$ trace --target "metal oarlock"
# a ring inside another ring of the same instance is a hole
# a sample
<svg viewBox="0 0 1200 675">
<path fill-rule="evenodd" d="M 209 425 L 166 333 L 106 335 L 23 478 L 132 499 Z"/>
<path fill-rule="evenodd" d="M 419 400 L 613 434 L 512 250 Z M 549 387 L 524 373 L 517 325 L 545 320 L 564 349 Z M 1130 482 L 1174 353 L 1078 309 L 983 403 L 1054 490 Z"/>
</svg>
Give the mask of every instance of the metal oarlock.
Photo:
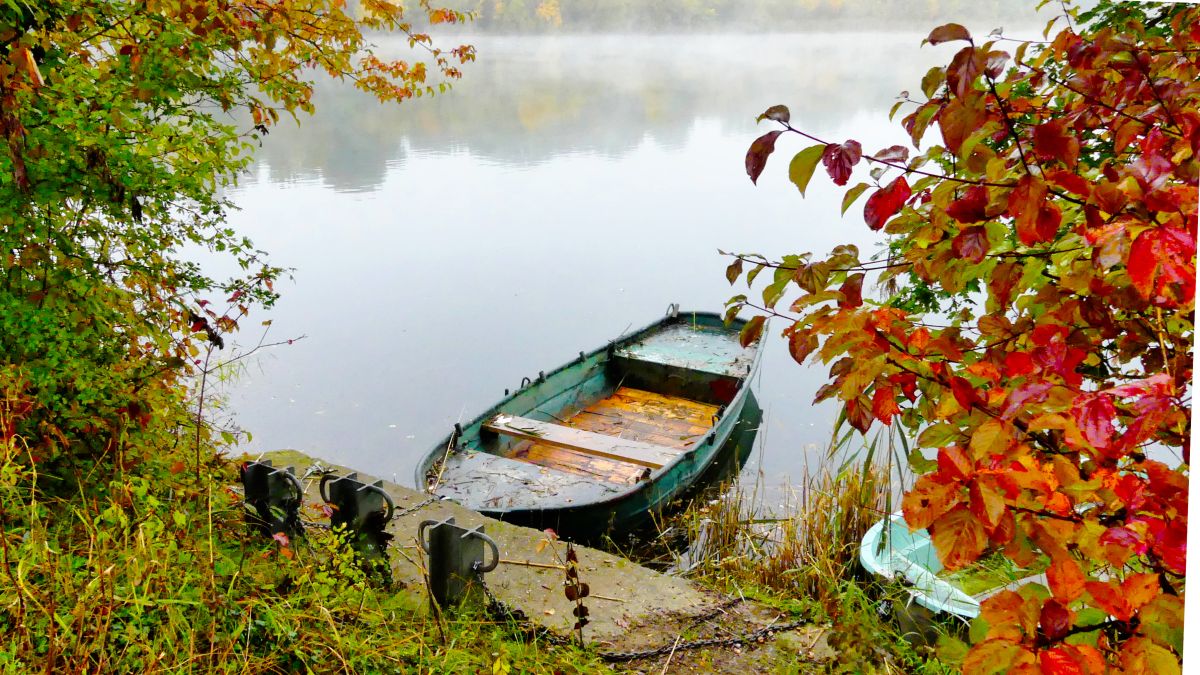
<svg viewBox="0 0 1200 675">
<path fill-rule="evenodd" d="M 298 512 L 304 492 L 302 485 L 295 475 L 293 467 L 275 468 L 269 460 L 245 462 L 239 468 L 246 504 L 253 509 L 247 513 L 247 519 L 267 537 L 281 532 L 289 537 L 299 536 L 303 531 Z"/>
<path fill-rule="evenodd" d="M 324 501 L 334 508 L 330 518 L 333 529 L 342 527 L 349 533 L 352 544 L 372 562 L 386 562 L 384 551 L 388 542 L 394 537 L 384 529 L 395 511 L 393 500 L 382 487 L 382 481 L 366 484 L 358 480 L 358 473 L 340 477 L 331 474 L 323 476 L 319 484 L 319 491 Z"/>
<path fill-rule="evenodd" d="M 500 560 L 496 543 L 484 533 L 482 525 L 470 530 L 456 525 L 453 516 L 441 521 L 425 520 L 418 526 L 418 542 L 429 557 L 428 567 L 430 591 L 433 599 L 440 607 L 445 608 L 460 604 L 481 574 L 494 570 Z M 484 563 L 484 544 L 491 550 L 491 562 Z"/>
</svg>

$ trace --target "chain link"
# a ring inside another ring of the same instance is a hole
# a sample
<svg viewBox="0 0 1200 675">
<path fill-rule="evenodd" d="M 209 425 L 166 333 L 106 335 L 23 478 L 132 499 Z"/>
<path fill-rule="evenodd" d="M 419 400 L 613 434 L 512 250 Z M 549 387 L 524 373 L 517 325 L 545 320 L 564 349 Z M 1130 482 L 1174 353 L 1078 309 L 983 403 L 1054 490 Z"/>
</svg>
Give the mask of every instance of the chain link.
<svg viewBox="0 0 1200 675">
<path fill-rule="evenodd" d="M 783 632 L 810 625 L 808 621 L 795 621 L 782 624 L 772 624 L 746 634 L 724 638 L 710 638 L 670 644 L 658 648 L 639 651 L 615 652 L 599 652 L 598 656 L 603 660 L 611 662 L 622 662 L 638 660 L 665 655 L 669 653 L 709 647 L 731 647 L 749 643 L 754 643 L 772 636 L 776 633 Z"/>
<path fill-rule="evenodd" d="M 429 496 L 424 500 L 414 505 L 400 511 L 394 513 L 392 517 L 393 521 L 412 514 L 429 505 L 440 500 L 441 498 L 437 496 Z"/>
<path fill-rule="evenodd" d="M 760 641 L 779 633 L 810 625 L 809 621 L 794 621 L 781 624 L 773 624 L 742 635 L 720 638 L 707 638 L 669 644 L 648 650 L 617 652 L 596 652 L 601 659 L 610 662 L 625 662 L 657 657 L 671 653 L 707 647 L 730 647 Z M 483 575 L 479 570 L 481 563 L 474 564 L 475 578 L 487 597 L 487 610 L 498 619 L 516 623 L 543 640 L 556 645 L 569 645 L 573 640 L 558 635 L 543 627 L 535 625 L 521 610 L 512 608 L 496 597 L 485 581 Z M 692 625 L 708 620 L 741 602 L 741 598 L 732 598 L 714 607 L 690 617 Z"/>
</svg>

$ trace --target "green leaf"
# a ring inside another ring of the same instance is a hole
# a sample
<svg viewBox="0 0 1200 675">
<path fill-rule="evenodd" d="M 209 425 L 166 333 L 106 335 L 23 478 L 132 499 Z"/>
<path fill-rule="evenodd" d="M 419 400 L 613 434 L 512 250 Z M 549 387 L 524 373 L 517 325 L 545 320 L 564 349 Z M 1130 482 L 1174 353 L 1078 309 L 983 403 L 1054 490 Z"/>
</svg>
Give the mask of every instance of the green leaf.
<svg viewBox="0 0 1200 675">
<path fill-rule="evenodd" d="M 960 665 L 965 658 L 968 650 L 968 645 L 961 640 L 947 634 L 943 634 L 938 637 L 936 648 L 936 654 L 938 659 L 951 665 Z"/>
<path fill-rule="evenodd" d="M 760 263 L 748 272 L 746 278 L 747 287 L 751 287 L 755 279 L 758 275 L 767 265 Z"/>
<path fill-rule="evenodd" d="M 919 449 L 914 447 L 909 454 L 907 458 L 908 464 L 916 474 L 922 474 L 927 473 L 933 470 L 937 467 L 937 462 L 934 460 L 927 459 Z"/>
<path fill-rule="evenodd" d="M 990 628 L 989 623 L 980 616 L 971 621 L 968 633 L 968 638 L 972 644 L 979 644 L 985 639 Z"/>
<path fill-rule="evenodd" d="M 816 167 L 824 152 L 825 145 L 819 144 L 805 149 L 797 153 L 790 162 L 789 169 L 789 178 L 797 187 L 803 196 Z"/>
<path fill-rule="evenodd" d="M 947 423 L 939 423 L 928 427 L 918 436 L 917 442 L 920 447 L 938 448 L 949 445 L 959 437 L 959 431 L 957 427 Z"/>
<path fill-rule="evenodd" d="M 843 216 L 850 207 L 865 190 L 869 187 L 869 183 L 859 183 L 847 191 L 842 200 L 841 213 Z"/>
</svg>

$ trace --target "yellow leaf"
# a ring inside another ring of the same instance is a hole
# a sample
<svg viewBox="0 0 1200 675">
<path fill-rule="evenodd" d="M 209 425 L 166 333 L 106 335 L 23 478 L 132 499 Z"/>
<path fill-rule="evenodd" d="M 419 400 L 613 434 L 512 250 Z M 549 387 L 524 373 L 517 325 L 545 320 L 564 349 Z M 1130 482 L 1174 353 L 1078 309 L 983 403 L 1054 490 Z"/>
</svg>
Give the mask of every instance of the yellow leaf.
<svg viewBox="0 0 1200 675">
<path fill-rule="evenodd" d="M 1003 454 L 1009 446 L 1012 437 L 1002 421 L 991 419 L 978 427 L 971 435 L 969 446 L 974 459 L 978 460 L 986 458 L 994 454 Z"/>
</svg>

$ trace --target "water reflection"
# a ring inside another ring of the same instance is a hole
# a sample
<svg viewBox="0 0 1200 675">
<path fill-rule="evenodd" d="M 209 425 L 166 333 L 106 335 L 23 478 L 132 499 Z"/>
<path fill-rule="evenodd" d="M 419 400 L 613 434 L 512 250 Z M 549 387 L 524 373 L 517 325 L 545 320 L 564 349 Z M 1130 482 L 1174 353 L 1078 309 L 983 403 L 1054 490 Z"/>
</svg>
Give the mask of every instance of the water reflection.
<svg viewBox="0 0 1200 675">
<path fill-rule="evenodd" d="M 315 98 L 320 113 L 297 126 L 286 120 L 273 130 L 258 154 L 273 181 L 319 179 L 340 192 L 378 190 L 391 166 L 402 165 L 418 154 L 467 153 L 481 161 L 528 168 L 570 153 L 612 159 L 626 157 L 646 141 L 669 152 L 681 149 L 697 121 L 714 121 L 719 132 L 747 133 L 757 108 L 770 101 L 787 101 L 797 109 L 799 120 L 807 129 L 830 129 L 843 117 L 867 111 L 886 111 L 901 89 L 913 83 L 921 68 L 894 67 L 863 69 L 858 58 L 829 58 L 849 44 L 870 44 L 883 57 L 896 52 L 912 63 L 920 36 L 840 33 L 760 36 L 656 37 L 646 36 L 476 37 L 480 57 L 451 94 L 397 106 L 380 104 L 343 82 L 318 79 Z"/>
</svg>

